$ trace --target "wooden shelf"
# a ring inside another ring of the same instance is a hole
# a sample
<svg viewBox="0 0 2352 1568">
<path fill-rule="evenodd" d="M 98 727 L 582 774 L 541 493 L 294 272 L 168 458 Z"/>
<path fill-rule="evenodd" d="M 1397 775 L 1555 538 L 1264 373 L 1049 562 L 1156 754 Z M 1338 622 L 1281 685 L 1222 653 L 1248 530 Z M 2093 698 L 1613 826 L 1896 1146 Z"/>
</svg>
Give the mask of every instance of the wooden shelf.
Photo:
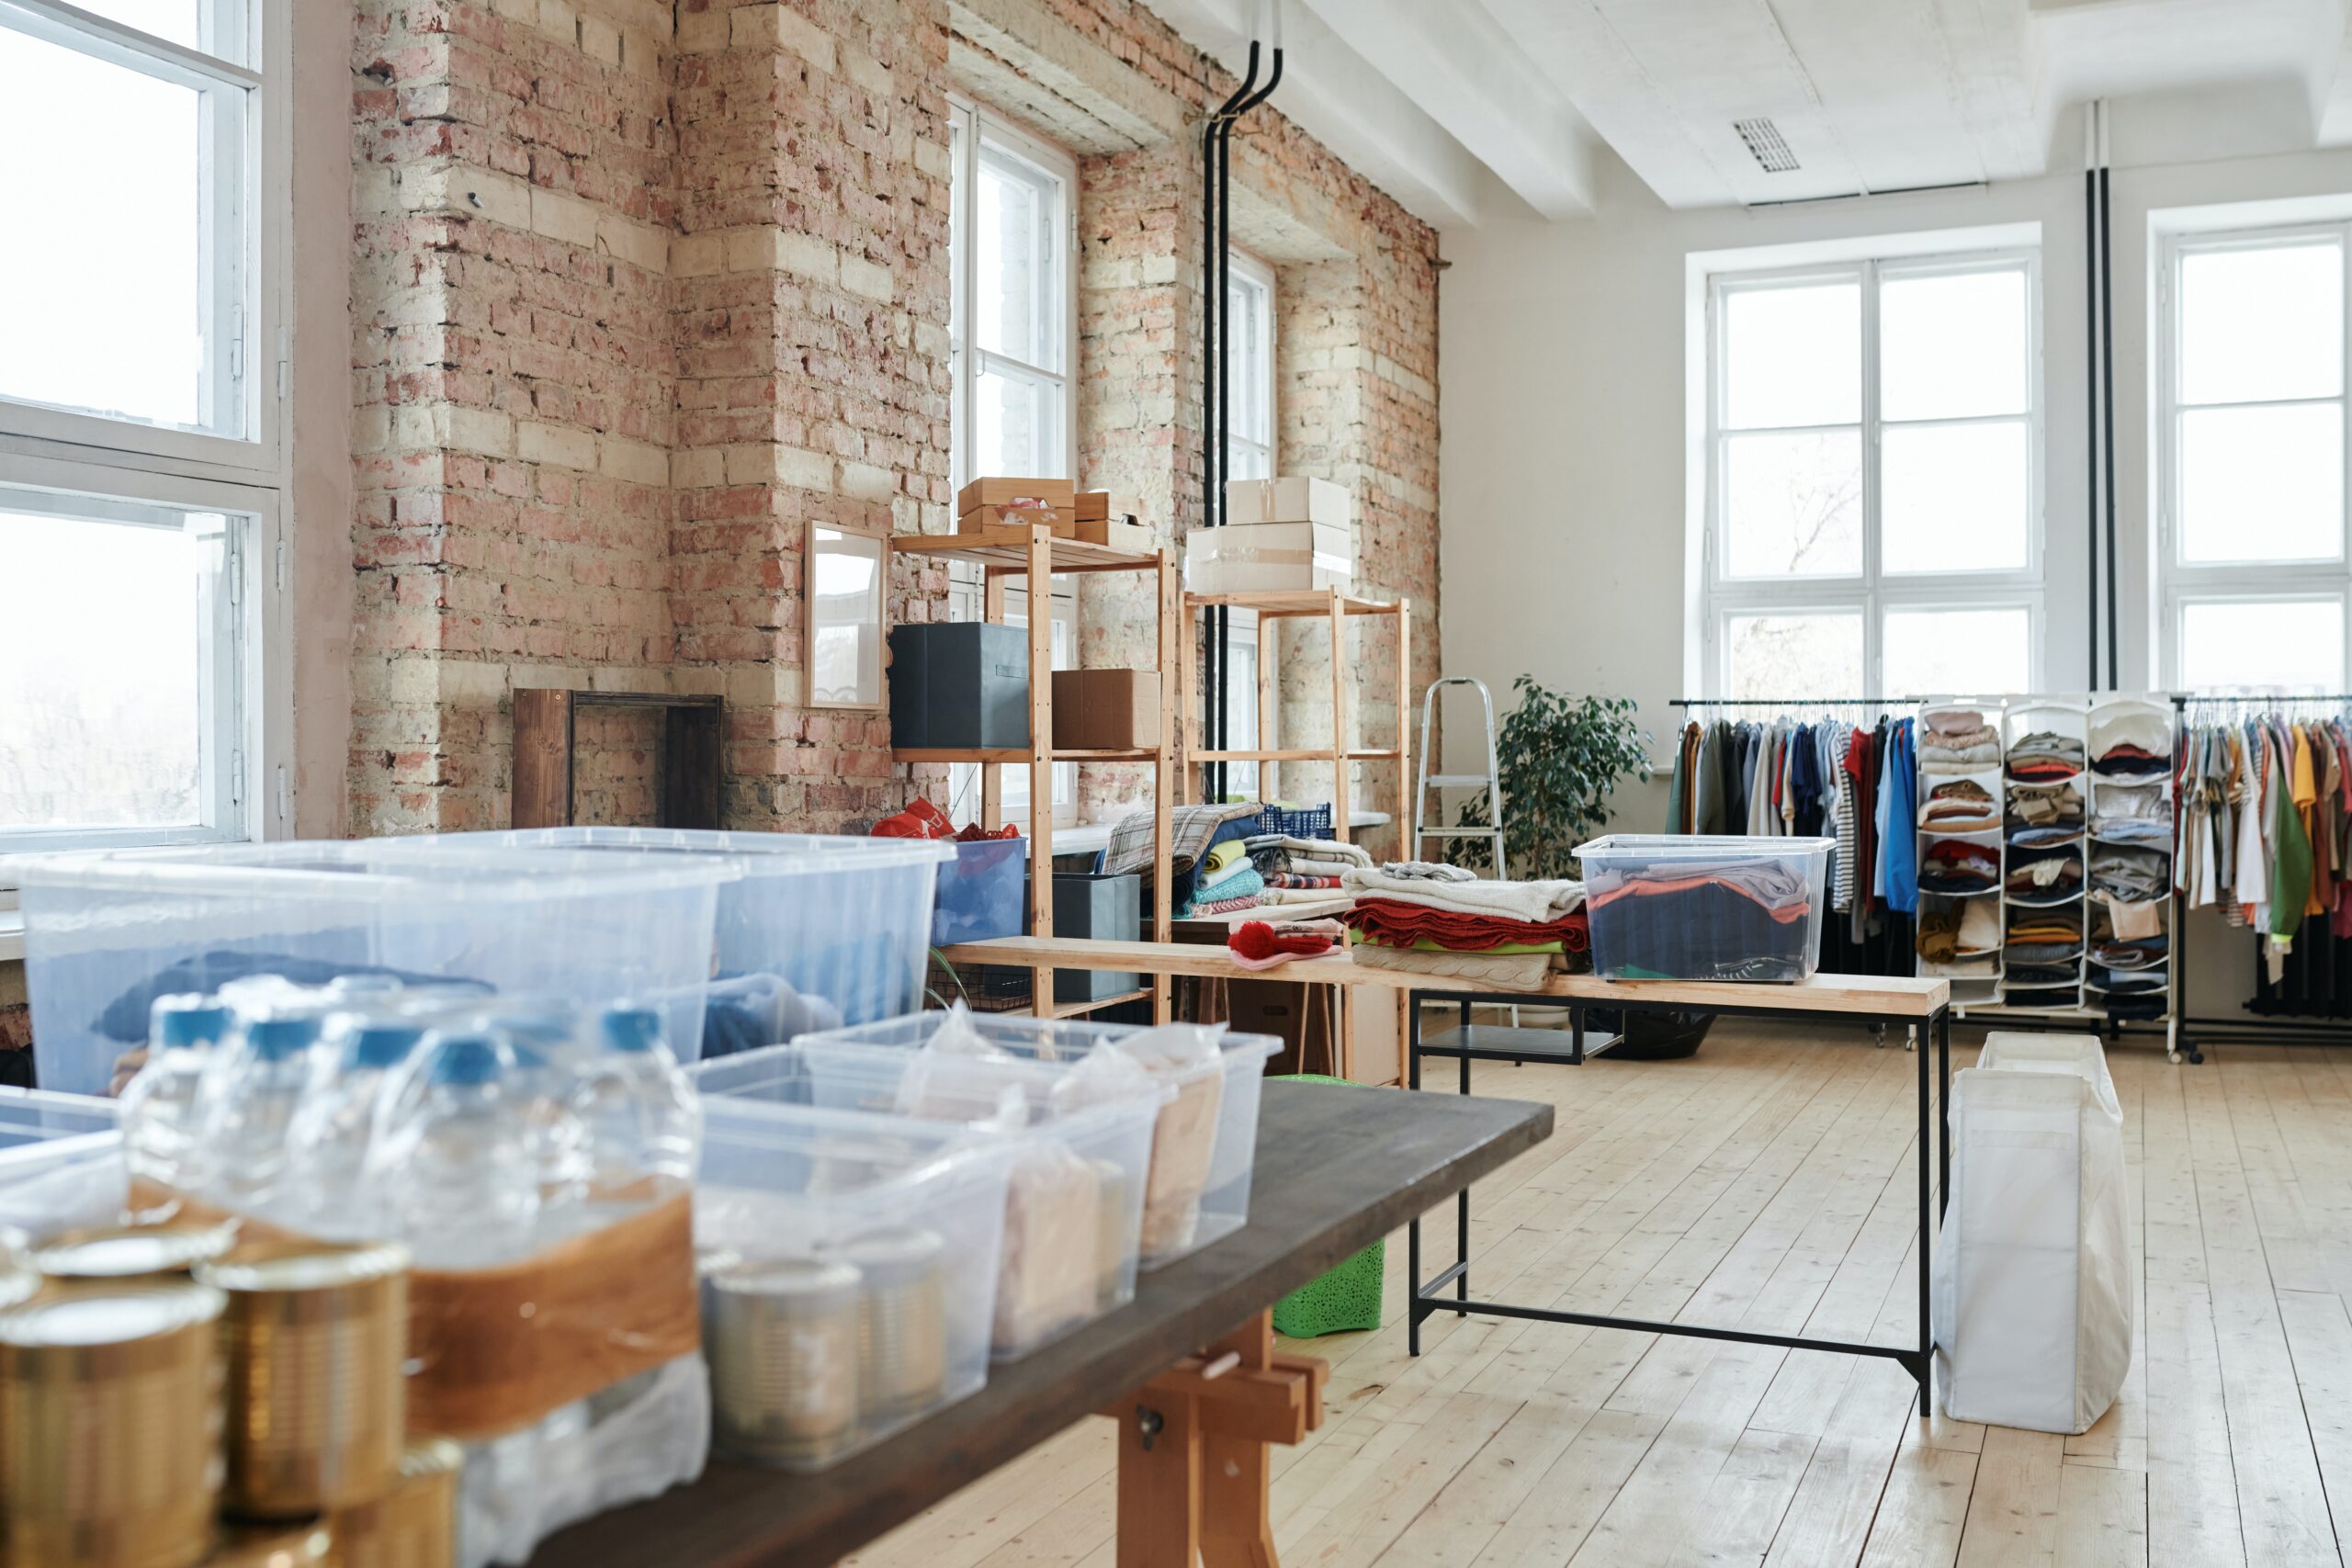
<svg viewBox="0 0 2352 1568">
<path fill-rule="evenodd" d="M 1225 607 L 1251 609 L 1262 615 L 1283 616 L 1328 615 L 1331 608 L 1331 590 L 1248 593 L 1204 594 L 1185 593 L 1186 607 Z M 1354 615 L 1403 615 L 1409 611 L 1409 600 L 1384 603 L 1340 594 L 1340 606 L 1344 614 Z"/>
<path fill-rule="evenodd" d="M 892 536 L 889 543 L 894 552 L 974 562 L 1004 570 L 1026 573 L 1034 534 L 1043 531 L 1042 525 L 1032 525 L 944 535 L 908 534 Z M 1074 539 L 1050 537 L 1052 570 L 1057 573 L 1153 569 L 1161 558 L 1158 553 L 1136 555 Z"/>
<path fill-rule="evenodd" d="M 1198 762 L 1225 761 L 1332 761 L 1338 760 L 1338 753 L 1326 749 L 1196 750 L 1191 753 L 1190 760 Z M 1399 750 L 1352 750 L 1346 754 L 1347 761 L 1395 761 L 1400 758 Z"/>
<path fill-rule="evenodd" d="M 1155 994 L 1152 988 L 1146 987 L 1092 1001 L 1057 1003 L 1053 1006 L 1051 1016 L 1057 1020 L 1081 1016 L 1117 1006 L 1151 999 Z"/>
<path fill-rule="evenodd" d="M 1033 760 L 1028 748 L 985 748 L 965 749 L 939 748 L 892 749 L 894 762 L 913 763 L 981 763 L 1026 765 Z M 1156 749 L 1119 750 L 1055 749 L 1051 754 L 1054 761 L 1151 761 L 1159 760 L 1161 752 Z"/>
</svg>

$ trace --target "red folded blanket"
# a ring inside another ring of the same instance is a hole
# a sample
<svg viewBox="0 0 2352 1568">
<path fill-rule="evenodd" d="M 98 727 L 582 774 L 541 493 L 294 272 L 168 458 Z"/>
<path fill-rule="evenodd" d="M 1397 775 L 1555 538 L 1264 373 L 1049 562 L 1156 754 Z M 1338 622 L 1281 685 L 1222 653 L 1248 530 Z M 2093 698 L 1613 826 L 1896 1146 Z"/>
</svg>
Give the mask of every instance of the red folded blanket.
<svg viewBox="0 0 2352 1568">
<path fill-rule="evenodd" d="M 1589 923 L 1581 910 L 1552 922 L 1531 922 L 1452 911 L 1401 900 L 1363 899 L 1338 917 L 1351 928 L 1392 945 L 1406 946 L 1423 937 L 1453 951 L 1477 952 L 1511 944 L 1536 944 L 1558 941 L 1566 953 L 1583 953 L 1589 949 Z"/>
</svg>

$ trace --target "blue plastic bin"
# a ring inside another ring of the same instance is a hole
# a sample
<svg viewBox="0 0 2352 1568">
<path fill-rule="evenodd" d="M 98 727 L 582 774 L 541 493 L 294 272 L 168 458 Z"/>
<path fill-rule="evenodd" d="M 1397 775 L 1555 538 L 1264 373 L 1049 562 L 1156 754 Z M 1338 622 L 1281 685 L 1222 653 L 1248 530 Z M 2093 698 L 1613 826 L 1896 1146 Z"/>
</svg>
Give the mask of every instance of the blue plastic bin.
<svg viewBox="0 0 2352 1568">
<path fill-rule="evenodd" d="M 956 860 L 940 866 L 932 930 L 932 944 L 938 947 L 1027 934 L 1029 924 L 1027 897 L 1028 843 L 1023 838 L 968 841 L 956 844 Z"/>
</svg>

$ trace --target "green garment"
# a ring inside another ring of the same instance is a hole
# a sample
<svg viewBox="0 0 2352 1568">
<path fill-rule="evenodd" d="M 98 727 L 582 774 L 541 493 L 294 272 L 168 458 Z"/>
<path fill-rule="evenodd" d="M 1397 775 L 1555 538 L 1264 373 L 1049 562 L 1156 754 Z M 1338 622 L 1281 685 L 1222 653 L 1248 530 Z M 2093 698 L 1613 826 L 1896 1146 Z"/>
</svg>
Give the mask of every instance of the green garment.
<svg viewBox="0 0 2352 1568">
<path fill-rule="evenodd" d="M 1724 770 L 1731 744 L 1730 726 L 1720 719 L 1710 726 L 1702 734 L 1693 771 L 1693 832 L 1702 835 L 1720 835 L 1725 832 L 1725 795 L 1724 787 Z"/>
<path fill-rule="evenodd" d="M 1387 942 L 1360 933 L 1357 941 L 1375 946 L 1393 947 L 1409 946 L 1413 950 L 1435 953 L 1455 953 L 1478 956 L 1496 955 L 1554 954 L 1565 952 L 1561 941 L 1530 943 L 1507 943 L 1472 950 L 1448 947 L 1428 937 L 1418 938 L 1408 944 Z"/>
<path fill-rule="evenodd" d="M 1683 733 L 1678 732 L 1676 739 L 1677 755 L 1670 779 L 1668 820 L 1663 831 L 1670 836 L 1684 832 L 1686 800 L 1691 797 L 1691 783 L 1689 777 L 1693 752 Z"/>
<path fill-rule="evenodd" d="M 2277 735 L 2268 736 L 2266 745 L 2274 751 L 2272 800 L 2273 857 L 2269 881 L 2269 935 L 2290 939 L 2301 929 L 2312 884 L 2312 847 L 2293 798 L 2292 750 L 2279 747 Z"/>
</svg>

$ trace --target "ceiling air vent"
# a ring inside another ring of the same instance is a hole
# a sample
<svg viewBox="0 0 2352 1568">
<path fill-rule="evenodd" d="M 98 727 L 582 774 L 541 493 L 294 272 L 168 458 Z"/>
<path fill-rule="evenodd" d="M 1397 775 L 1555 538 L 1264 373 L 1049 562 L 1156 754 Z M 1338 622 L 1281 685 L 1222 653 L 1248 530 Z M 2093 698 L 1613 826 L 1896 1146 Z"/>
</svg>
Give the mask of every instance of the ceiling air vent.
<svg viewBox="0 0 2352 1568">
<path fill-rule="evenodd" d="M 1733 121 L 1734 129 L 1764 172 L 1774 174 L 1796 170 L 1799 166 L 1798 160 L 1771 118 L 1759 117 Z"/>
</svg>

